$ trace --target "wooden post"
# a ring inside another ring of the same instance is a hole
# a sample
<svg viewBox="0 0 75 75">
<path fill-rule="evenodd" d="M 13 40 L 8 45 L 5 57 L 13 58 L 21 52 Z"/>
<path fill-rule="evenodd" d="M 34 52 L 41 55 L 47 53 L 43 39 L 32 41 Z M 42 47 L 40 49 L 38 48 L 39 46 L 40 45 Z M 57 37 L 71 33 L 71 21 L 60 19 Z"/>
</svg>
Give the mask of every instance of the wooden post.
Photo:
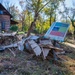
<svg viewBox="0 0 75 75">
<path fill-rule="evenodd" d="M 54 60 L 57 60 L 57 55 L 56 57 L 55 51 L 56 50 L 52 49 L 52 52 Z M 56 46 L 56 42 L 58 41 L 54 40 L 53 41 L 53 46 Z"/>
</svg>

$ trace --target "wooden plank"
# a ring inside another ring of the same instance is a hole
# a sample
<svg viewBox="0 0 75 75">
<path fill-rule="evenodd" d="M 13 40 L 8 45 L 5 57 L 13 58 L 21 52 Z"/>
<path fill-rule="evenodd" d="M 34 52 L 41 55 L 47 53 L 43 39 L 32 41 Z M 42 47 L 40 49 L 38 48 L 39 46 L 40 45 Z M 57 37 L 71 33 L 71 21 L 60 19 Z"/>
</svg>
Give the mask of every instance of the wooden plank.
<svg viewBox="0 0 75 75">
<path fill-rule="evenodd" d="M 40 40 L 40 44 L 45 45 L 52 45 L 52 44 L 51 40 Z"/>
<path fill-rule="evenodd" d="M 47 56 L 49 52 L 49 49 L 45 48 L 42 49 L 44 59 L 46 59 Z"/>
<path fill-rule="evenodd" d="M 1 21 L 0 23 L 0 33 L 1 31 Z"/>
<path fill-rule="evenodd" d="M 56 51 L 62 52 L 64 50 L 61 48 L 55 47 L 51 45 L 45 45 L 41 44 L 43 45 L 40 44 L 38 45 L 44 48 L 54 49 Z"/>
<path fill-rule="evenodd" d="M 0 33 L 1 38 L 3 35 L 4 37 L 7 36 L 15 36 L 16 34 L 16 32 L 12 32 L 14 33 Z"/>
<path fill-rule="evenodd" d="M 58 52 L 62 52 L 63 50 L 64 49 L 52 46 L 47 46 L 52 49 L 53 49 Z"/>
<path fill-rule="evenodd" d="M 29 40 L 28 42 L 34 52 L 36 56 L 40 55 L 42 51 L 41 50 L 41 49 L 38 44 L 34 41 L 33 40 Z"/>
</svg>

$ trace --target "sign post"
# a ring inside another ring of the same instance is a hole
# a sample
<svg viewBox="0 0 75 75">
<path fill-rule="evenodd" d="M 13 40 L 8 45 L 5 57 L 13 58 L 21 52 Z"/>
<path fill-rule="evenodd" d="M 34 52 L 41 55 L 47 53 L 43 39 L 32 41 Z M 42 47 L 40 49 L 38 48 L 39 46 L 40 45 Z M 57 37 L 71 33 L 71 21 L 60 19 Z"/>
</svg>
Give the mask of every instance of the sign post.
<svg viewBox="0 0 75 75">
<path fill-rule="evenodd" d="M 61 42 L 65 40 L 64 39 L 67 33 L 69 26 L 69 24 L 65 23 L 58 22 L 54 22 L 44 36 L 45 38 L 49 38 L 53 40 L 53 46 L 56 46 L 57 41 Z M 53 49 L 51 50 L 55 61 L 56 59 L 57 61 L 57 55 L 56 57 L 55 50 Z"/>
<path fill-rule="evenodd" d="M 69 24 L 65 23 L 58 22 L 54 22 L 49 29 L 44 36 L 44 37 L 48 38 L 62 42 L 63 40 L 64 42 L 64 39 L 68 30 L 69 26 Z"/>
</svg>

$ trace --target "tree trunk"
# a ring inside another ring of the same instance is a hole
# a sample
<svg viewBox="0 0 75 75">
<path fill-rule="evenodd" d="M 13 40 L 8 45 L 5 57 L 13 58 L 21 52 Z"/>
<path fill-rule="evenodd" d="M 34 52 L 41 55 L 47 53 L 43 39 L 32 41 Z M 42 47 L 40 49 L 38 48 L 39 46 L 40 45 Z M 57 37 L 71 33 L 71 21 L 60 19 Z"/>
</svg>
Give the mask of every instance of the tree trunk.
<svg viewBox="0 0 75 75">
<path fill-rule="evenodd" d="M 51 25 L 51 15 L 50 17 L 50 27 Z"/>
<path fill-rule="evenodd" d="M 54 17 L 54 23 L 56 20 L 56 13 Z"/>
<path fill-rule="evenodd" d="M 22 24 L 22 30 L 23 32 L 24 25 L 23 21 Z"/>
<path fill-rule="evenodd" d="M 32 30 L 35 25 L 35 21 L 36 23 L 35 19 L 31 24 L 28 30 L 27 37 L 29 36 Z"/>
<path fill-rule="evenodd" d="M 73 36 L 73 41 L 75 38 L 75 25 L 73 20 L 71 19 L 70 19 L 72 23 L 73 29 L 74 27 Z"/>
<path fill-rule="evenodd" d="M 36 13 L 34 17 L 34 20 L 31 24 L 28 30 L 27 37 L 28 37 L 33 29 L 33 28 L 35 25 L 36 19 L 37 21 L 38 13 Z"/>
<path fill-rule="evenodd" d="M 24 28 L 24 18 L 22 18 L 22 32 Z"/>
<path fill-rule="evenodd" d="M 75 26 L 74 28 L 74 33 L 73 31 L 74 39 L 75 41 Z"/>
</svg>

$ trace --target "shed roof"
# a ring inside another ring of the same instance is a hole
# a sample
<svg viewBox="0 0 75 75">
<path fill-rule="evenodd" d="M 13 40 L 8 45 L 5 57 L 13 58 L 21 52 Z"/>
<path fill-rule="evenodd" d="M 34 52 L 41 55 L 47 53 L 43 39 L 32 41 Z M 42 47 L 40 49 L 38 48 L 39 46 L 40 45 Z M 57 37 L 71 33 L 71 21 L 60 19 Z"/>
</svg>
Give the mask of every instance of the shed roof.
<svg viewBox="0 0 75 75">
<path fill-rule="evenodd" d="M 19 23 L 13 20 L 10 20 L 11 24 L 12 25 L 17 24 Z"/>
<path fill-rule="evenodd" d="M 4 6 L 0 3 L 0 11 L 1 9 L 4 13 L 5 14 L 10 16 L 11 17 L 13 16 L 8 12 Z"/>
</svg>

